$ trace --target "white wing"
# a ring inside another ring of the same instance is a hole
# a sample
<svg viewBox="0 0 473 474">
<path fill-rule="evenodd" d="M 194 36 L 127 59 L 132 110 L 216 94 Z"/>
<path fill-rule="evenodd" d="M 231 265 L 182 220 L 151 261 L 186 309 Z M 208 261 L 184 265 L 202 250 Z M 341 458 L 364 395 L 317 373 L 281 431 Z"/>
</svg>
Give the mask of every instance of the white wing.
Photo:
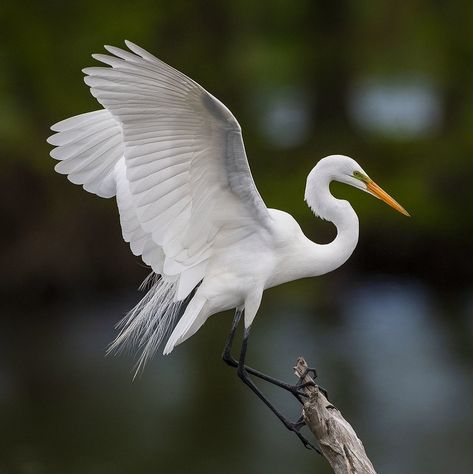
<svg viewBox="0 0 473 474">
<path fill-rule="evenodd" d="M 204 276 L 206 265 L 214 250 L 216 237 L 223 230 L 231 230 L 236 238 L 254 232 L 269 231 L 271 217 L 254 184 L 245 153 L 240 126 L 229 110 L 220 102 L 195 82 L 132 43 L 126 42 L 130 52 L 114 47 L 105 47 L 113 56 L 96 54 L 92 57 L 112 67 L 91 67 L 84 70 L 92 94 L 110 113 L 120 126 L 124 161 L 115 163 L 115 182 L 124 238 L 129 241 L 135 254 L 141 254 L 157 273 L 179 279 L 178 299 L 184 298 Z"/>
<path fill-rule="evenodd" d="M 106 110 L 99 110 L 72 117 L 57 123 L 50 128 L 57 133 L 48 138 L 48 143 L 58 147 L 51 151 L 50 155 L 60 161 L 55 168 L 57 172 L 68 175 L 68 179 L 75 184 L 82 184 L 85 190 L 103 197 L 113 197 L 116 191 L 114 175 L 114 169 L 117 162 L 123 155 L 124 149 L 121 128 L 114 117 Z"/>
</svg>

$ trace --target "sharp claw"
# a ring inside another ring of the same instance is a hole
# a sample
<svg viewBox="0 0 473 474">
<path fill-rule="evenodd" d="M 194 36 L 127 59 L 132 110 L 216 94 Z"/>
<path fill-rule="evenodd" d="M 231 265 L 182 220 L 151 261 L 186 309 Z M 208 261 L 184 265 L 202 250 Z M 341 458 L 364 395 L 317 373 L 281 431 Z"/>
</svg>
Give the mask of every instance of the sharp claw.
<svg viewBox="0 0 473 474">
<path fill-rule="evenodd" d="M 304 379 L 307 375 L 312 374 L 312 376 L 314 379 L 318 378 L 317 372 L 315 368 L 311 367 L 308 367 L 304 369 L 304 371 L 300 377 L 300 380 Z"/>
<path fill-rule="evenodd" d="M 328 401 L 330 401 L 329 398 L 327 390 L 322 387 L 319 386 L 319 389 Z"/>
<path fill-rule="evenodd" d="M 306 449 L 313 450 L 317 452 L 319 454 L 321 454 L 320 450 L 300 433 L 301 428 L 306 424 L 304 419 L 302 415 L 296 422 L 288 426 L 287 427 L 296 434 Z"/>
<path fill-rule="evenodd" d="M 301 441 L 306 449 L 311 450 L 313 450 L 320 454 L 321 454 L 319 449 L 305 438 L 304 436 L 299 433 L 297 433 L 298 436 Z"/>
<path fill-rule="evenodd" d="M 305 420 L 303 416 L 301 416 L 293 425 L 295 430 L 300 431 L 301 428 L 306 424 Z"/>
<path fill-rule="evenodd" d="M 307 368 L 300 378 L 299 381 L 294 387 L 298 387 L 297 394 L 303 396 L 307 396 L 305 397 L 309 396 L 304 392 L 299 391 L 299 389 L 302 389 L 310 386 L 314 387 L 318 387 L 319 391 L 320 390 L 327 400 L 329 400 L 329 398 L 328 393 L 326 389 L 318 385 L 312 380 L 310 380 L 306 382 L 302 382 L 302 381 L 307 374 L 308 371 L 315 371 L 315 369 L 313 369 Z M 314 378 L 316 378 L 317 377 L 315 373 Z"/>
<path fill-rule="evenodd" d="M 316 379 L 318 378 L 318 374 L 315 368 L 308 368 L 307 374 L 313 373 L 312 374 L 313 378 Z"/>
</svg>

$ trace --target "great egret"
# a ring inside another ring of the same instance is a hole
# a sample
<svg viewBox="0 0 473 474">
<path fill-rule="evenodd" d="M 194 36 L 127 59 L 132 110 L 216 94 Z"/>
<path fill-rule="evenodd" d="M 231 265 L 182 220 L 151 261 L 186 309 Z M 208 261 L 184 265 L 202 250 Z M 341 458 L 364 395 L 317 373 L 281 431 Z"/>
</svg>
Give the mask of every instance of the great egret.
<svg viewBox="0 0 473 474">
<path fill-rule="evenodd" d="M 276 410 L 249 378 L 249 373 L 297 393 L 297 387 L 276 380 L 245 365 L 246 350 L 251 327 L 265 289 L 300 278 L 322 275 L 339 267 L 350 257 L 358 241 L 358 218 L 350 204 L 331 195 L 329 188 L 330 181 L 342 182 L 374 195 L 405 215 L 405 209 L 379 187 L 353 159 L 340 155 L 329 156 L 319 161 L 307 177 L 305 200 L 316 216 L 334 223 L 338 234 L 330 244 L 321 245 L 310 241 L 290 214 L 266 207 L 253 182 L 244 147 L 240 125 L 230 111 L 219 101 L 194 81 L 131 42 L 125 41 L 129 51 L 110 46 L 104 46 L 111 55 L 96 54 L 92 57 L 110 67 L 91 67 L 84 69 L 86 84 L 103 109 L 76 116 L 57 123 L 51 127 L 56 133 L 47 140 L 55 146 L 50 155 L 60 161 L 54 169 L 90 192 L 106 198 L 116 196 L 124 240 L 129 242 L 132 252 L 152 268 L 151 289 L 121 323 L 121 330 L 111 348 L 130 343 L 142 349 L 136 370 L 142 367 L 168 335 L 164 355 L 193 335 L 211 315 L 233 308 L 237 310 L 223 355 L 227 363 L 238 368 L 238 375 L 305 444 L 309 444 L 299 432 L 300 425 L 291 423 Z M 238 362 L 230 354 L 234 334 L 244 312 L 244 336 Z"/>
</svg>

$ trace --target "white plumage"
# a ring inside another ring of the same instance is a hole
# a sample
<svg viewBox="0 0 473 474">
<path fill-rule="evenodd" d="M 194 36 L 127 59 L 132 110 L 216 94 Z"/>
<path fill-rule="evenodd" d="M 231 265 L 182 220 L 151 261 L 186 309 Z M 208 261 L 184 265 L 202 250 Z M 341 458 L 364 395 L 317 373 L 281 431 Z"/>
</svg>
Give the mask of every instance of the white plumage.
<svg viewBox="0 0 473 474">
<path fill-rule="evenodd" d="M 113 348 L 129 341 L 142 349 L 139 366 L 143 365 L 169 333 L 176 322 L 182 305 L 186 309 L 166 342 L 165 354 L 196 332 L 210 315 L 230 308 L 245 307 L 245 327 L 250 326 L 258 309 L 264 289 L 295 279 L 325 273 L 339 266 L 350 256 L 358 241 L 358 218 L 348 203 L 334 198 L 329 191 L 329 182 L 336 179 L 384 198 L 370 188 L 371 181 L 354 160 L 338 155 L 322 159 L 308 177 L 306 200 L 318 215 L 334 222 L 338 229 L 337 239 L 327 245 L 318 245 L 308 240 L 290 215 L 280 211 L 267 209 L 256 188 L 248 165 L 239 124 L 227 108 L 195 82 L 127 40 L 128 51 L 106 45 L 110 55 L 97 54 L 92 56 L 107 66 L 85 68 L 85 81 L 93 95 L 104 109 L 70 118 L 54 125 L 55 134 L 47 140 L 55 146 L 50 155 L 59 161 L 55 169 L 86 190 L 102 197 L 116 196 L 124 240 L 128 242 L 133 253 L 141 256 L 158 277 L 145 297 L 125 318 Z"/>
</svg>

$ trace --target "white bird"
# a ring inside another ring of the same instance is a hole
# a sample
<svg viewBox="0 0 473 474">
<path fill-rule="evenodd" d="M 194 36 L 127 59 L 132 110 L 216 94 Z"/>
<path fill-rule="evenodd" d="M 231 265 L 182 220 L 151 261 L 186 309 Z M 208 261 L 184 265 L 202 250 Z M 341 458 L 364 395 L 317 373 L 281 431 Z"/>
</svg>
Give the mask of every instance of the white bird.
<svg viewBox="0 0 473 474">
<path fill-rule="evenodd" d="M 151 287 L 146 295 L 121 323 L 121 331 L 111 347 L 116 348 L 130 342 L 142 350 L 138 363 L 139 370 L 167 337 L 163 354 L 169 354 L 176 346 L 195 334 L 210 316 L 235 307 L 236 314 L 223 357 L 230 365 L 237 366 L 239 375 L 281 419 L 288 428 L 296 431 L 295 427 L 277 412 L 248 377 L 249 373 L 292 390 L 290 386 L 245 366 L 246 347 L 251 326 L 258 310 L 264 290 L 296 279 L 322 275 L 338 268 L 350 257 L 358 242 L 359 227 L 356 213 L 347 201 L 335 198 L 328 188 L 332 181 L 342 182 L 378 197 L 403 214 L 409 215 L 404 209 L 369 178 L 368 174 L 351 158 L 338 154 L 321 159 L 308 175 L 304 199 L 316 216 L 334 223 L 338 234 L 331 243 L 322 245 L 309 241 L 291 214 L 275 209 L 268 209 L 255 186 L 247 160 L 239 123 L 226 107 L 197 83 L 131 42 L 125 41 L 129 51 L 110 46 L 105 47 L 111 55 L 97 54 L 92 57 L 108 66 L 84 68 L 86 84 L 103 109 L 76 116 L 57 123 L 51 127 L 55 133 L 47 141 L 55 146 L 50 155 L 60 161 L 54 169 L 89 192 L 105 198 L 116 197 L 124 239 L 152 270 Z M 230 356 L 231 344 L 242 313 L 244 313 L 244 337 L 239 361 Z M 307 446 L 306 440 L 297 432 Z"/>
</svg>

